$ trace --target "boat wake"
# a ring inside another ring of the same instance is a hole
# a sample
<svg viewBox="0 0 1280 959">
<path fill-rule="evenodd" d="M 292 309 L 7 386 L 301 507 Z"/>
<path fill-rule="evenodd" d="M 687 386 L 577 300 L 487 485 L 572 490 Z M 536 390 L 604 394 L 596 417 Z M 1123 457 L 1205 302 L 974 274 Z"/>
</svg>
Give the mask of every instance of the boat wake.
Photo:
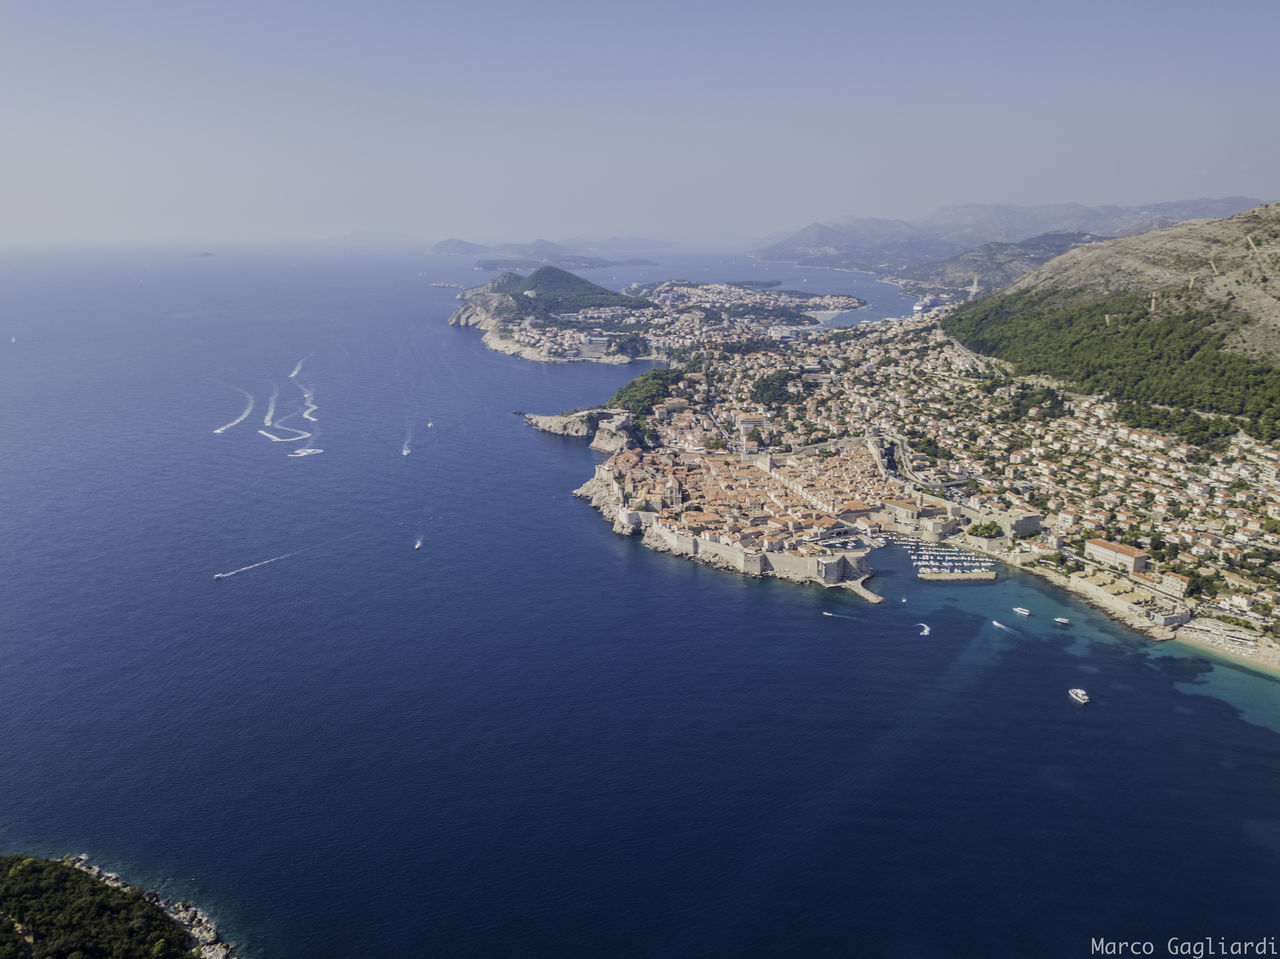
<svg viewBox="0 0 1280 959">
<path fill-rule="evenodd" d="M 835 618 L 854 619 L 855 617 L 850 616 L 842 614 L 838 614 L 827 611 L 822 611 L 822 615 Z"/>
<path fill-rule="evenodd" d="M 244 395 L 247 401 L 247 405 L 245 409 L 238 418 L 223 426 L 212 430 L 216 434 L 220 434 L 244 421 L 251 413 L 254 407 L 254 400 L 252 395 L 248 391 L 235 387 L 230 387 Z"/>
<path fill-rule="evenodd" d="M 921 631 L 918 635 L 925 636 L 930 635 L 931 629 L 928 624 L 922 623 L 917 623 L 913 625 L 916 625 L 922 627 Z"/>
<path fill-rule="evenodd" d="M 273 383 L 272 391 L 264 419 L 264 427 L 271 427 L 273 424 L 274 414 L 275 408 L 279 393 L 278 387 Z"/>
<path fill-rule="evenodd" d="M 280 396 L 279 386 L 274 382 L 263 420 L 263 427 L 256 432 L 274 443 L 299 443 L 313 438 L 315 434 L 308 430 L 285 425 L 288 420 L 298 416 L 310 423 L 317 423 L 316 411 L 318 407 L 314 400 L 314 391 L 298 380 L 298 376 L 310 354 L 297 362 L 289 378 L 301 391 L 301 407 L 277 419 L 276 412 Z M 214 430 L 214 434 L 220 434 L 244 421 L 254 410 L 254 399 L 251 393 L 238 387 L 228 387 L 238 391 L 246 398 L 247 404 L 241 415 L 234 420 Z M 314 446 L 302 446 L 287 455 L 291 457 L 303 457 L 323 453 L 324 449 Z M 408 454 L 408 439 L 403 453 Z"/>
<path fill-rule="evenodd" d="M 992 625 L 1007 632 L 1013 633 L 1017 631 L 1003 624 L 996 620 L 992 620 Z"/>
<path fill-rule="evenodd" d="M 252 564 L 241 568 L 226 572 L 218 572 L 213 575 L 213 579 L 223 579 L 272 563 L 295 556 L 314 548 L 315 547 L 306 547 L 306 548 L 298 550 Z"/>
</svg>

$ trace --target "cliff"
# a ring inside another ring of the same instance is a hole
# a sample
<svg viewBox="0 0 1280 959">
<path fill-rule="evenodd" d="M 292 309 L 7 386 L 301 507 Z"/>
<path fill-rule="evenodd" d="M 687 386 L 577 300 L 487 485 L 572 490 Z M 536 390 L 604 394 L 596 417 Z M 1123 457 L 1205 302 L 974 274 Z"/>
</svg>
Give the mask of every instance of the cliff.
<svg viewBox="0 0 1280 959">
<path fill-rule="evenodd" d="M 585 438 L 591 436 L 590 447 L 598 451 L 610 453 L 643 445 L 641 437 L 635 431 L 630 412 L 614 409 L 596 409 L 561 415 L 525 415 L 526 422 L 537 429 L 559 435 Z"/>
</svg>

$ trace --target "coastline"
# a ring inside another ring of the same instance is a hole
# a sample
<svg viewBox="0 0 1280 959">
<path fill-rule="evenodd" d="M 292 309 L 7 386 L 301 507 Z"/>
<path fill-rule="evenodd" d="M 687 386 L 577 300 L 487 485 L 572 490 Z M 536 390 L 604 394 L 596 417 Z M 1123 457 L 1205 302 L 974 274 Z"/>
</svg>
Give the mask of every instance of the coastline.
<svg viewBox="0 0 1280 959">
<path fill-rule="evenodd" d="M 171 900 L 167 896 L 129 884 L 115 874 L 106 872 L 91 862 L 85 854 L 64 857 L 64 863 L 85 873 L 108 886 L 122 890 L 139 892 L 143 899 L 159 907 L 181 928 L 190 935 L 193 949 L 198 949 L 201 959 L 238 959 L 234 946 L 224 940 L 209 915 L 188 902 Z"/>
<path fill-rule="evenodd" d="M 1198 634 L 1196 630 L 1189 631 L 1184 627 L 1172 628 L 1160 626 L 1104 602 L 1091 590 L 1087 590 L 1081 582 L 1068 576 L 1062 576 L 1036 564 L 1023 565 L 1012 562 L 998 554 L 988 554 L 1009 566 L 1040 577 L 1052 585 L 1061 587 L 1121 624 L 1155 642 L 1176 642 L 1187 651 L 1206 654 L 1249 669 L 1270 678 L 1280 679 L 1280 645 L 1258 646 L 1251 650 Z"/>
</svg>

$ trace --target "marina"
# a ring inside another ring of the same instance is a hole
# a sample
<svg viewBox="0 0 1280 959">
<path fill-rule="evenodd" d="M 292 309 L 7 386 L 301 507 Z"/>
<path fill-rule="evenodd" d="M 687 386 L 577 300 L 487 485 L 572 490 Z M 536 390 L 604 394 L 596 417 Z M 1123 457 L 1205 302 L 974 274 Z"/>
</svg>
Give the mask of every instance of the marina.
<svg viewBox="0 0 1280 959">
<path fill-rule="evenodd" d="M 891 537 L 895 544 L 903 547 L 909 554 L 918 579 L 925 581 L 995 581 L 998 577 L 995 562 L 978 554 L 950 545 L 925 542 L 905 536 Z"/>
</svg>

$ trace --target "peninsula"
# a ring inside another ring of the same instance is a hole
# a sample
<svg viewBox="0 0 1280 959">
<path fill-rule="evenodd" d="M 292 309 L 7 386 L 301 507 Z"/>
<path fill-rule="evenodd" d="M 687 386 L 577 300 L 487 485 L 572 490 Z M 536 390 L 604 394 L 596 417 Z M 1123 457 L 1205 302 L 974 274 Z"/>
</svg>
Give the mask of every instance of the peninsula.
<svg viewBox="0 0 1280 959">
<path fill-rule="evenodd" d="M 626 293 L 616 293 L 555 267 L 545 266 L 526 277 L 505 271 L 487 283 L 458 294 L 465 303 L 450 317 L 449 324 L 484 329 L 484 343 L 492 349 L 543 362 L 587 361 L 623 364 L 637 358 L 670 359 L 680 351 L 706 341 L 744 343 L 763 338 L 786 339 L 795 328 L 819 324 L 821 316 L 860 309 L 867 304 L 858 297 L 756 289 L 740 284 L 703 284 L 675 281 L 630 288 Z"/>
</svg>

